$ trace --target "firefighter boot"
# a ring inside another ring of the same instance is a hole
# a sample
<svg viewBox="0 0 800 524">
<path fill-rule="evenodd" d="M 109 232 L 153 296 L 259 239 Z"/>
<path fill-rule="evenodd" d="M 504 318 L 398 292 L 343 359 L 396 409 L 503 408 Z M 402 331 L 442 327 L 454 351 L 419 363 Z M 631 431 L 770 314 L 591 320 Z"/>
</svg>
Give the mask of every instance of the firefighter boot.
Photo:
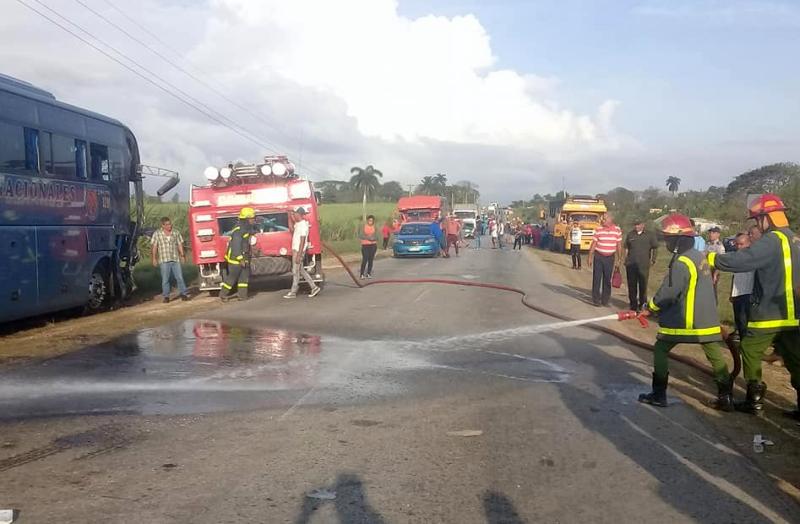
<svg viewBox="0 0 800 524">
<path fill-rule="evenodd" d="M 727 381 L 716 381 L 718 389 L 718 396 L 710 405 L 715 409 L 728 412 L 731 412 L 735 410 L 732 395 L 733 381 L 730 377 Z"/>
<path fill-rule="evenodd" d="M 752 414 L 759 415 L 763 412 L 763 401 L 767 388 L 766 384 L 755 381 L 751 381 L 747 383 L 746 398 L 743 402 L 738 402 L 734 403 L 735 409 L 738 411 Z"/>
<path fill-rule="evenodd" d="M 662 378 L 657 377 L 655 373 L 653 373 L 652 384 L 652 393 L 640 394 L 638 400 L 641 402 L 660 407 L 668 407 L 666 393 L 669 374 Z"/>
</svg>

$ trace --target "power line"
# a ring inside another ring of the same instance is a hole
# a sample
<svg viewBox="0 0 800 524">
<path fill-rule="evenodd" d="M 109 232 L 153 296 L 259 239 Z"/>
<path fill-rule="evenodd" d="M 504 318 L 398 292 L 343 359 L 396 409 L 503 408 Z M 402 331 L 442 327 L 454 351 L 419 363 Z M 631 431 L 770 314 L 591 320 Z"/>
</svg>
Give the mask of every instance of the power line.
<svg viewBox="0 0 800 524">
<path fill-rule="evenodd" d="M 243 111 L 250 117 L 254 114 L 253 110 L 242 105 L 214 87 L 202 78 L 196 75 L 160 52 L 96 10 L 82 0 L 73 0 L 77 3 L 116 29 L 135 42 L 144 47 L 157 56 L 178 70 L 205 87 L 229 103 Z M 109 5 L 124 16 L 138 27 L 154 37 L 160 42 L 162 41 L 149 31 L 136 22 L 107 0 L 103 0 Z M 258 124 L 264 124 L 282 134 L 285 134 L 285 131 L 272 124 L 270 119 L 263 115 L 259 115 L 265 121 L 259 121 Z M 200 74 L 207 75 L 209 74 L 199 69 Z M 163 41 L 162 44 L 169 48 Z M 171 49 L 174 53 L 178 52 Z"/>
<path fill-rule="evenodd" d="M 279 152 L 266 144 L 264 140 L 254 135 L 231 120 L 224 116 L 169 82 L 164 81 L 165 85 L 182 94 L 187 98 L 182 97 L 145 75 L 139 70 L 73 31 L 61 23 L 23 0 L 15 0 L 20 4 L 27 8 L 115 62 L 160 90 L 233 132 L 248 141 L 275 154 Z M 140 69 L 154 76 L 158 76 L 122 52 L 108 44 L 68 18 L 38 0 L 33 0 L 38 4 L 92 38 Z"/>
</svg>

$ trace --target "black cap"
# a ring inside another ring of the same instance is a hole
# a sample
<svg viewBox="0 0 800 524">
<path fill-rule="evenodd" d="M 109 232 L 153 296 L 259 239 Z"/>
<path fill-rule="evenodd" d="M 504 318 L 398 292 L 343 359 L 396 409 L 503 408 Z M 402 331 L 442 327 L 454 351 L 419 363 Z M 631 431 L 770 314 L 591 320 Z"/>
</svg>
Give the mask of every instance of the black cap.
<svg viewBox="0 0 800 524">
<path fill-rule="evenodd" d="M 298 207 L 293 211 L 296 213 L 301 215 L 305 215 L 308 213 L 304 207 Z"/>
<path fill-rule="evenodd" d="M 716 226 L 714 226 L 710 228 L 709 227 L 708 232 L 717 232 L 717 233 L 721 232 L 721 231 L 720 227 Z"/>
</svg>

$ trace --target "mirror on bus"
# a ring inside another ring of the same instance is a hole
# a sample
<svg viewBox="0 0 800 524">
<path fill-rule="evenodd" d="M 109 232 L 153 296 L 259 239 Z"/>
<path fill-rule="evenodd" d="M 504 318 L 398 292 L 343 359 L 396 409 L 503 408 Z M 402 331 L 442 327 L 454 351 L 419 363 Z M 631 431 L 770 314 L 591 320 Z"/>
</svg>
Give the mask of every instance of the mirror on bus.
<svg viewBox="0 0 800 524">
<path fill-rule="evenodd" d="M 179 182 L 179 178 L 175 177 L 173 178 L 169 178 L 157 191 L 157 196 L 161 197 L 175 187 Z"/>
</svg>

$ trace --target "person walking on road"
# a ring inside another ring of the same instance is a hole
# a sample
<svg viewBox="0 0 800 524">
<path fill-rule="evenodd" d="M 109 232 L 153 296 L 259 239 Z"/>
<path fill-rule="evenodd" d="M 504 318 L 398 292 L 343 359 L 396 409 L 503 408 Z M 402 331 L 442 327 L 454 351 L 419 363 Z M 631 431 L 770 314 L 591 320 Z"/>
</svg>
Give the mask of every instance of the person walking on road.
<svg viewBox="0 0 800 524">
<path fill-rule="evenodd" d="M 797 305 L 800 280 L 800 240 L 789 227 L 785 205 L 777 195 L 766 193 L 756 199 L 749 208 L 749 217 L 754 220 L 764 235 L 747 249 L 725 254 L 708 253 L 708 261 L 711 267 L 723 271 L 737 273 L 754 271 L 751 312 L 747 326 L 748 332 L 741 342 L 743 371 L 747 386 L 745 402 L 736 403 L 736 410 L 759 415 L 763 410 L 763 399 L 768 387 L 762 381 L 762 357 L 769 346 L 774 344 L 775 352 L 782 357 L 791 378 L 791 384 L 798 394 L 796 409 L 785 414 L 800 422 L 800 334 Z"/>
<path fill-rule="evenodd" d="M 570 231 L 570 251 L 572 262 L 572 269 L 577 270 L 581 270 L 582 268 L 581 252 L 582 232 L 580 225 L 577 221 L 573 221 Z"/>
<path fill-rule="evenodd" d="M 595 231 L 590 248 L 587 260 L 589 267 L 593 269 L 592 299 L 595 306 L 608 306 L 611 294 L 611 281 L 613 273 L 618 267 L 621 252 L 622 236 L 621 229 L 614 223 L 612 215 L 608 213 L 604 217 L 603 226 Z"/>
<path fill-rule="evenodd" d="M 392 229 L 388 220 L 384 224 L 381 231 L 382 233 L 383 243 L 382 248 L 384 251 L 387 250 L 391 234 L 392 234 Z"/>
<path fill-rule="evenodd" d="M 309 285 L 310 289 L 309 297 L 313 298 L 321 292 L 321 287 L 316 284 L 311 276 L 307 271 L 305 267 L 305 256 L 308 245 L 308 241 L 310 226 L 305 217 L 307 211 L 302 207 L 297 207 L 292 214 L 293 223 L 292 246 L 292 271 L 293 277 L 291 289 L 283 298 L 289 299 L 296 298 L 301 278 Z"/>
<path fill-rule="evenodd" d="M 483 222 L 479 217 L 476 222 L 474 233 L 474 245 L 473 249 L 481 249 L 481 238 L 484 233 L 484 226 Z"/>
<path fill-rule="evenodd" d="M 503 242 L 504 238 L 503 238 L 506 232 L 506 224 L 502 221 L 498 223 L 497 230 L 497 241 L 498 249 L 502 249 Z"/>
<path fill-rule="evenodd" d="M 451 244 L 455 249 L 455 253 L 458 258 L 459 254 L 459 235 L 461 230 L 461 226 L 459 222 L 455 217 L 451 215 L 445 220 L 446 242 L 447 240 L 446 257 L 449 257 Z"/>
<path fill-rule="evenodd" d="M 170 277 L 174 276 L 181 300 L 189 300 L 188 291 L 183 278 L 181 262 L 185 262 L 185 253 L 183 247 L 183 240 L 180 232 L 173 231 L 173 226 L 169 217 L 161 217 L 161 229 L 154 232 L 151 239 L 151 251 L 152 265 L 159 268 L 162 280 L 162 294 L 164 303 L 168 303 L 170 299 L 171 286 Z"/>
<path fill-rule="evenodd" d="M 641 314 L 646 317 L 652 314 L 658 315 L 659 327 L 654 350 L 654 369 L 652 377 L 652 392 L 639 395 L 638 401 L 660 407 L 667 407 L 668 354 L 677 344 L 688 343 L 700 344 L 711 366 L 718 391 L 717 400 L 711 404 L 716 410 L 733 411 L 732 391 L 733 381 L 722 353 L 722 335 L 710 273 L 704 254 L 693 249 L 695 232 L 688 217 L 678 214 L 673 214 L 664 219 L 661 225 L 666 247 L 673 254 L 668 273 L 654 297 L 648 303 L 648 307 Z"/>
<path fill-rule="evenodd" d="M 434 220 L 431 224 L 431 233 L 434 238 L 435 239 L 438 251 L 437 254 L 439 256 L 444 256 L 444 252 L 442 248 L 443 242 L 443 232 L 440 224 L 438 220 Z"/>
<path fill-rule="evenodd" d="M 377 250 L 378 234 L 374 215 L 369 215 L 365 224 L 360 227 L 358 237 L 361 244 L 362 259 L 360 273 L 360 279 L 372 278 L 372 273 L 374 260 Z"/>
<path fill-rule="evenodd" d="M 494 249 L 497 247 L 498 231 L 497 222 L 493 219 L 489 221 L 490 235 L 491 240 L 492 244 L 492 248 Z"/>
<path fill-rule="evenodd" d="M 248 207 L 240 209 L 238 225 L 233 228 L 225 256 L 227 264 L 227 273 L 221 285 L 220 298 L 223 302 L 229 300 L 233 292 L 233 288 L 237 287 L 238 300 L 247 300 L 250 271 L 251 249 L 250 240 L 255 222 L 255 209 Z"/>
<path fill-rule="evenodd" d="M 521 251 L 524 240 L 524 232 L 522 226 L 517 226 L 513 233 L 514 237 L 514 242 L 512 250 L 517 249 L 517 245 Z"/>
<path fill-rule="evenodd" d="M 740 342 L 747 334 L 747 321 L 750 316 L 751 302 L 754 279 L 755 275 L 753 271 L 733 273 L 733 277 L 730 301 L 732 305 L 736 330 Z M 749 248 L 751 244 L 750 237 L 747 233 L 740 233 L 736 235 L 736 240 L 737 251 Z"/>
<path fill-rule="evenodd" d="M 624 244 L 625 254 L 624 258 L 627 277 L 630 310 L 641 311 L 647 302 L 647 291 L 650 267 L 656 263 L 658 244 L 656 236 L 645 230 L 645 224 L 643 219 L 637 219 L 633 230 L 626 235 Z"/>
</svg>

